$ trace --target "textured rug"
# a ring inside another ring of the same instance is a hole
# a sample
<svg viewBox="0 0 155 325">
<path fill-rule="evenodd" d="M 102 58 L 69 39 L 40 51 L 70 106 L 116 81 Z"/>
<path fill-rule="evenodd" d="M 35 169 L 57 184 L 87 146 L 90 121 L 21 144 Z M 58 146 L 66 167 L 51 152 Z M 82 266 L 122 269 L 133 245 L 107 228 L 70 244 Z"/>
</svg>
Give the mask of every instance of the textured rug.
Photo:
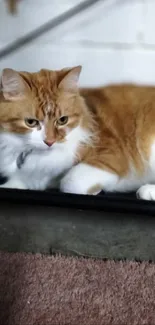
<svg viewBox="0 0 155 325">
<path fill-rule="evenodd" d="M 106 325 L 110 324 L 115 325 L 155 325 L 155 264 L 130 262 L 124 262 L 104 261 L 88 259 L 56 256 L 57 257 L 16 253 L 0 253 L 0 324 L 7 325 L 92 325 Z"/>
</svg>

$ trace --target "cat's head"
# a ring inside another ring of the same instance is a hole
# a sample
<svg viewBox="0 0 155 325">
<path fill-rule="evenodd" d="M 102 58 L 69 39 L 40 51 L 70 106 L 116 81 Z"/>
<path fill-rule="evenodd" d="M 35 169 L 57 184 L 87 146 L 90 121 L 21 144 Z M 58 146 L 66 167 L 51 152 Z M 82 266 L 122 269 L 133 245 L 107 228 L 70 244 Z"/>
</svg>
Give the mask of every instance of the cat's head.
<svg viewBox="0 0 155 325">
<path fill-rule="evenodd" d="M 30 145 L 37 147 L 46 149 L 50 148 L 55 144 L 65 142 L 75 128 L 83 126 L 85 110 L 85 104 L 78 91 L 78 81 L 81 70 L 81 65 L 73 68 L 66 68 L 58 71 L 42 70 L 36 73 L 18 72 L 11 69 L 4 69 L 2 73 L 1 83 L 0 110 L 0 125 L 3 130 L 9 132 L 22 136 Z"/>
</svg>

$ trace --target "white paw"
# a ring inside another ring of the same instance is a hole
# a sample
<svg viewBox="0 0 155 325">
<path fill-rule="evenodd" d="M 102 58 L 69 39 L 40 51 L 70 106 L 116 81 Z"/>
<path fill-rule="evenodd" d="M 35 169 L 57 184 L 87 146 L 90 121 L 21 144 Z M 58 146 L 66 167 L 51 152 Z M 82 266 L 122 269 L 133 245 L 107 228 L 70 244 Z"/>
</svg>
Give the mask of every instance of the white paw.
<svg viewBox="0 0 155 325">
<path fill-rule="evenodd" d="M 137 192 L 137 197 L 144 200 L 155 200 L 155 185 L 151 185 L 147 184 L 142 186 L 141 186 L 139 190 Z"/>
<path fill-rule="evenodd" d="M 117 175 L 108 172 L 87 164 L 83 163 L 79 163 L 79 164 L 71 168 L 69 171 L 61 181 L 60 184 L 60 190 L 63 192 L 67 192 L 76 194 L 97 195 L 103 188 L 106 189 L 114 188 L 115 184 L 117 183 L 118 179 Z"/>
<path fill-rule="evenodd" d="M 86 194 L 86 190 L 84 188 L 84 184 L 83 184 L 72 178 L 70 174 L 68 174 L 61 180 L 60 185 L 60 189 L 62 192 L 76 194 Z"/>
<path fill-rule="evenodd" d="M 94 186 L 93 181 L 90 176 L 89 174 L 87 178 L 86 179 L 85 175 L 78 175 L 78 173 L 76 173 L 76 171 L 75 166 L 73 169 L 64 176 L 60 183 L 60 189 L 62 192 L 75 194 L 92 195 L 96 195 L 101 192 L 102 188 L 102 186 L 98 184 L 97 185 L 95 184 Z"/>
</svg>

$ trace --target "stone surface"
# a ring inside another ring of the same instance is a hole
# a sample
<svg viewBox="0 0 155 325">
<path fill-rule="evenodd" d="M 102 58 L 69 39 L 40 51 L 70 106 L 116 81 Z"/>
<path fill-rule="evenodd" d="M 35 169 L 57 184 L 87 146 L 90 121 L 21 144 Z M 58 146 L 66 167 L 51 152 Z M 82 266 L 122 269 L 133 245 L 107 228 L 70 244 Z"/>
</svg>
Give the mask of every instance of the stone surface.
<svg viewBox="0 0 155 325">
<path fill-rule="evenodd" d="M 112 214 L 104 211 L 90 211 L 70 209 L 55 208 L 44 206 L 13 204 L 9 203 L 9 205 L 5 204 L 1 204 L 0 219 L 0 250 L 17 252 L 34 252 L 51 254 L 58 253 L 62 253 L 67 255 L 84 256 L 89 256 L 110 259 L 151 260 L 155 261 L 155 217 L 147 216 L 130 215 L 121 213 L 116 213 Z"/>
</svg>

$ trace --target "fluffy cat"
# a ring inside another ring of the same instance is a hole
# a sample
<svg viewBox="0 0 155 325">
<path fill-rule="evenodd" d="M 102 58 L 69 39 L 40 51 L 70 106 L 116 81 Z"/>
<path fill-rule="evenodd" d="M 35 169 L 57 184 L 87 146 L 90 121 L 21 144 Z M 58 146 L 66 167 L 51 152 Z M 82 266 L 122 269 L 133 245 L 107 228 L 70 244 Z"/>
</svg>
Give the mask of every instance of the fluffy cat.
<svg viewBox="0 0 155 325">
<path fill-rule="evenodd" d="M 65 192 L 80 194 L 98 194 L 101 190 L 108 191 L 125 191 L 137 190 L 138 197 L 148 200 L 155 200 L 155 126 L 154 122 L 155 114 L 155 88 L 151 87 L 128 85 L 116 85 L 93 89 L 78 89 L 78 80 L 81 68 L 76 66 L 75 68 L 56 71 L 41 70 L 37 73 L 17 72 L 10 69 L 4 69 L 2 76 L 2 91 L 0 101 L 0 123 L 1 127 L 0 140 L 0 151 L 1 155 L 0 170 L 5 177 L 9 175 L 10 179 L 5 186 L 22 188 L 43 189 L 56 186 L 57 178 L 60 179 L 60 189 Z"/>
<path fill-rule="evenodd" d="M 4 69 L 2 73 L 1 83 L 0 104 L 0 174 L 9 178 L 7 182 L 0 187 L 27 189 L 32 189 L 43 190 L 49 187 L 57 187 L 59 177 L 64 174 L 67 170 L 73 166 L 76 160 L 76 153 L 79 147 L 91 141 L 91 125 L 89 128 L 89 123 L 93 125 L 92 119 L 89 115 L 82 98 L 78 95 L 77 88 L 77 82 L 81 68 L 80 66 L 72 69 L 64 69 L 60 71 L 54 71 L 42 70 L 37 73 L 17 72 L 11 69 Z"/>
</svg>

